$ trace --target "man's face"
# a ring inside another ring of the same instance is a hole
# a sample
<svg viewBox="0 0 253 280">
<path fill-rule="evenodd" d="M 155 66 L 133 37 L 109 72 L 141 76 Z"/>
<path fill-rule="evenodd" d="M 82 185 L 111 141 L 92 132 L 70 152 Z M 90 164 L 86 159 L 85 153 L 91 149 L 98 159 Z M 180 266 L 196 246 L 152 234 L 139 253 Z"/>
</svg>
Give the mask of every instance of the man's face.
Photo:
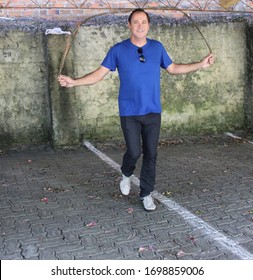
<svg viewBox="0 0 253 280">
<path fill-rule="evenodd" d="M 139 39 L 144 38 L 145 38 L 149 30 L 150 25 L 148 21 L 148 19 L 145 13 L 141 12 L 137 12 L 132 15 L 131 22 L 129 23 L 128 21 L 128 26 L 131 32 L 132 36 L 133 36 Z"/>
</svg>

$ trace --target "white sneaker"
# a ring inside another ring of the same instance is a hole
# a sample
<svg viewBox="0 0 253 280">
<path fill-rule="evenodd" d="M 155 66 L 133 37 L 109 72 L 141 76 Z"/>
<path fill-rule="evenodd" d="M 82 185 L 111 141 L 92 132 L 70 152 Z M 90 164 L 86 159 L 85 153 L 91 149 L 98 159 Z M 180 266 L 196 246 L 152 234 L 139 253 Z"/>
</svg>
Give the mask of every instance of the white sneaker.
<svg viewBox="0 0 253 280">
<path fill-rule="evenodd" d="M 146 196 L 142 198 L 141 199 L 143 203 L 143 205 L 145 209 L 145 210 L 150 211 L 152 211 L 156 209 L 156 204 L 155 206 L 154 201 L 151 195 L 147 195 L 149 196 Z"/>
<path fill-rule="evenodd" d="M 120 183 L 120 190 L 122 194 L 127 196 L 128 195 L 129 195 L 131 187 L 130 181 L 130 177 L 126 177 L 126 176 L 122 174 L 122 179 Z"/>
</svg>

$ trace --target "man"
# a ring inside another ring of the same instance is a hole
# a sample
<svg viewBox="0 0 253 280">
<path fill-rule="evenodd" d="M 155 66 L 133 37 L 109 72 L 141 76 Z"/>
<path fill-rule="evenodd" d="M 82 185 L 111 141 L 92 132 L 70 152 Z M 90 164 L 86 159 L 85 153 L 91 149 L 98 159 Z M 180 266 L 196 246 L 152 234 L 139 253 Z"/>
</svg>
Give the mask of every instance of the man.
<svg viewBox="0 0 253 280">
<path fill-rule="evenodd" d="M 147 38 L 147 34 L 150 27 L 150 17 L 144 10 L 138 8 L 131 13 L 128 20 L 128 27 L 130 30 L 130 38 L 114 45 L 109 51 L 99 68 L 92 72 L 82 77 L 75 79 L 62 75 L 57 79 L 62 87 L 70 87 L 88 85 L 94 84 L 102 80 L 108 72 L 118 70 L 120 81 L 119 97 L 118 97 L 121 126 L 126 144 L 126 151 L 123 157 L 123 162 L 121 167 L 122 175 L 122 179 L 120 183 L 120 189 L 123 195 L 129 195 L 131 186 L 130 176 L 134 173 L 137 161 L 143 152 L 143 159 L 140 177 L 140 197 L 146 210 L 155 210 L 156 206 L 151 194 L 154 189 L 156 172 L 157 148 L 159 137 L 161 122 L 160 81 L 160 68 L 164 69 L 170 74 L 184 74 L 208 67 L 215 62 L 212 54 L 207 55 L 199 62 L 188 64 L 175 64 L 167 53 L 162 44 L 158 41 Z"/>
</svg>

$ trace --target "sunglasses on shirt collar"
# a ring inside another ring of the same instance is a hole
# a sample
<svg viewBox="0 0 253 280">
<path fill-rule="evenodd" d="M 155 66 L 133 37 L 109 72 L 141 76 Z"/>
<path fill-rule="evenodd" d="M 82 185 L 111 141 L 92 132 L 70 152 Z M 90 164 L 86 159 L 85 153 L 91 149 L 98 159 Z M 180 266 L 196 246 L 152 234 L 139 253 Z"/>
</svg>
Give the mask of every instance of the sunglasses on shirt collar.
<svg viewBox="0 0 253 280">
<path fill-rule="evenodd" d="M 137 52 L 140 56 L 139 57 L 139 61 L 142 63 L 146 62 L 145 61 L 145 57 L 144 57 L 142 48 L 138 48 L 137 51 Z"/>
</svg>

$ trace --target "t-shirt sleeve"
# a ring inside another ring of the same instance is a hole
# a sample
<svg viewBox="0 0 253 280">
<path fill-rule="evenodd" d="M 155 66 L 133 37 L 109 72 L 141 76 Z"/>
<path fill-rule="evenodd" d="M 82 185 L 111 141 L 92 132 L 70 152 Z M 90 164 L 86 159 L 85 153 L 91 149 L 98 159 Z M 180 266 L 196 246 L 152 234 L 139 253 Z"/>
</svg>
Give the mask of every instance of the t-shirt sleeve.
<svg viewBox="0 0 253 280">
<path fill-rule="evenodd" d="M 111 47 L 111 48 L 102 62 L 101 65 L 109 69 L 111 70 L 109 71 L 115 71 L 117 66 L 117 51 L 115 46 Z"/>
<path fill-rule="evenodd" d="M 167 69 L 169 65 L 171 65 L 173 62 L 171 58 L 163 46 L 161 46 L 162 48 L 161 62 L 161 66 L 163 69 Z"/>
</svg>

